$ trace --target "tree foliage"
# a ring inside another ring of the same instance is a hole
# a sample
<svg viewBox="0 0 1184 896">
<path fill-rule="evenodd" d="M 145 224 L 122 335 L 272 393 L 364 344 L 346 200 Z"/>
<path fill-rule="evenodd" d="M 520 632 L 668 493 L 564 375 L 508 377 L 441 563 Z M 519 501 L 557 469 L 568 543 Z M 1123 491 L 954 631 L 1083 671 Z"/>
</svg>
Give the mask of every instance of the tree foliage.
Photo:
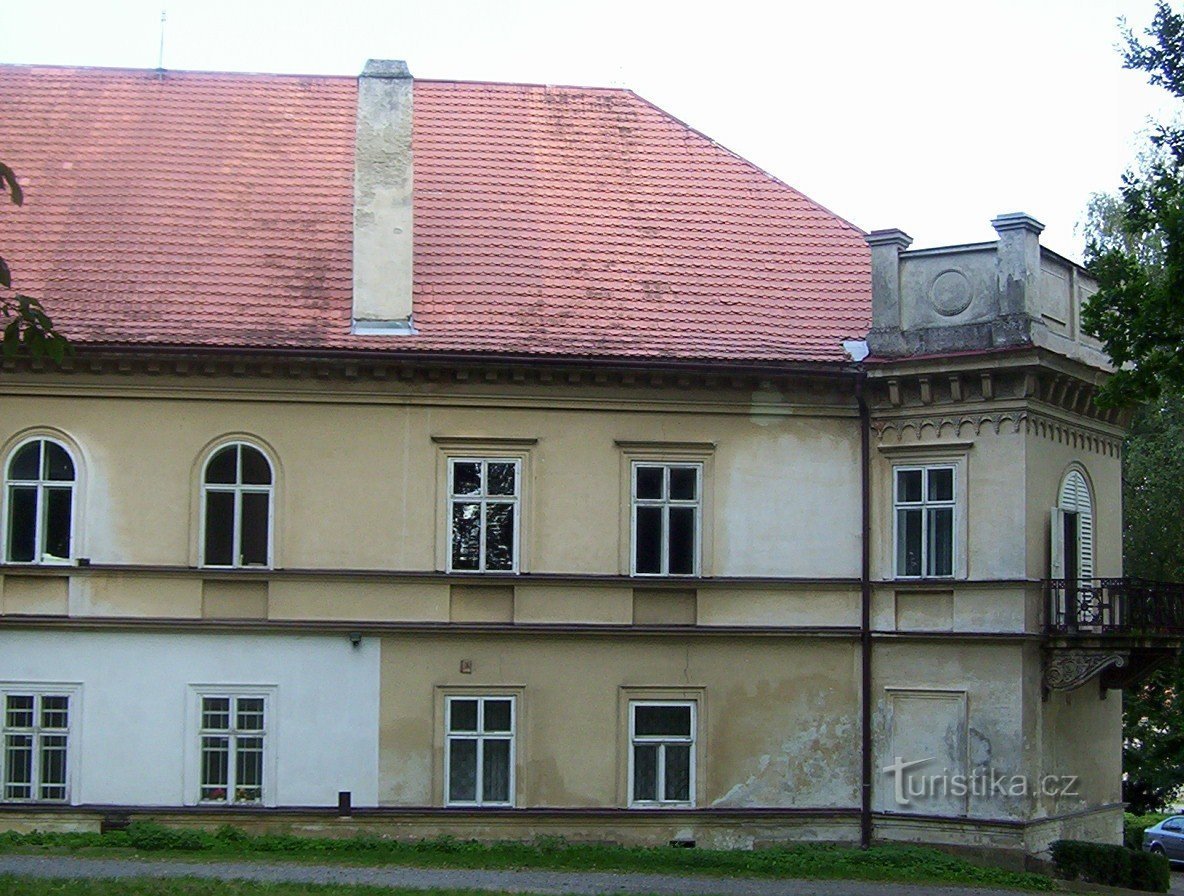
<svg viewBox="0 0 1184 896">
<path fill-rule="evenodd" d="M 8 262 L 0 255 L 0 286 L 5 291 L 0 294 L 0 323 L 2 327 L 0 338 L 0 354 L 9 357 L 25 354 L 35 357 L 46 357 L 60 363 L 70 349 L 69 343 L 55 328 L 52 321 L 38 299 L 11 291 L 12 275 Z M 0 162 L 0 187 L 16 206 L 23 205 L 24 196 L 15 173 L 9 165 Z"/>
<path fill-rule="evenodd" d="M 1144 405 L 1137 411 L 1126 443 L 1123 478 L 1124 518 L 1124 566 L 1128 575 L 1164 581 L 1184 581 L 1184 494 L 1184 395 L 1165 393 L 1158 401 Z M 1149 676 L 1124 695 L 1124 770 L 1123 797 L 1137 814 L 1170 806 L 1184 785 L 1184 662 L 1178 659 Z"/>
<path fill-rule="evenodd" d="M 1152 149 L 1141 167 L 1125 173 L 1119 197 L 1113 201 L 1117 227 L 1107 240 L 1091 240 L 1087 246 L 1087 266 L 1098 282 L 1099 290 L 1083 308 L 1083 322 L 1087 330 L 1100 339 L 1115 365 L 1121 368 L 1100 392 L 1099 403 L 1112 405 L 1157 398 L 1165 388 L 1184 392 L 1184 129 L 1176 121 L 1157 124 L 1151 138 Z M 1184 99 L 1184 19 L 1163 0 L 1158 1 L 1152 24 L 1145 30 L 1146 42 L 1123 26 L 1124 66 L 1146 72 L 1151 83 L 1164 88 L 1178 99 Z"/>
</svg>

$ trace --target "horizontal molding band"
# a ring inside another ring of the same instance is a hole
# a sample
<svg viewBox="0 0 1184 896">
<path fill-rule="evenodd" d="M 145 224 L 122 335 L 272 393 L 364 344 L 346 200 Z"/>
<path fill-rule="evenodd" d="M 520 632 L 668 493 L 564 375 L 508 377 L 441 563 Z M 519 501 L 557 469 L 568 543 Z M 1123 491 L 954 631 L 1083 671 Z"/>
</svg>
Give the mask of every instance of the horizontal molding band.
<svg viewBox="0 0 1184 896">
<path fill-rule="evenodd" d="M 222 569 L 176 565 L 116 564 L 101 563 L 46 565 L 0 563 L 0 575 L 57 576 L 110 574 L 181 577 L 241 581 L 317 578 L 487 586 L 554 584 L 580 586 L 614 585 L 650 589 L 685 590 L 689 588 L 783 586 L 788 587 L 835 586 L 859 588 L 860 578 L 852 576 L 816 577 L 768 576 L 654 577 L 613 574 L 533 572 L 464 574 L 425 570 L 329 569 L 303 567 Z M 876 587 L 890 587 L 901 590 L 930 590 L 947 591 L 961 587 L 1020 587 L 1043 586 L 1043 579 L 1001 578 L 997 579 L 878 579 L 871 582 Z"/>
<path fill-rule="evenodd" d="M 572 623 L 425 622 L 190 618 L 0 615 L 0 629 L 130 630 L 253 633 L 314 633 L 373 636 L 407 634 L 520 636 L 557 635 L 599 637 L 653 637 L 710 638 L 716 637 L 815 638 L 857 640 L 861 634 L 858 626 L 639 625 L 634 624 Z M 1042 641 L 1043 635 L 1017 632 L 893 632 L 877 631 L 872 634 L 876 641 L 948 641 L 984 643 Z"/>
</svg>

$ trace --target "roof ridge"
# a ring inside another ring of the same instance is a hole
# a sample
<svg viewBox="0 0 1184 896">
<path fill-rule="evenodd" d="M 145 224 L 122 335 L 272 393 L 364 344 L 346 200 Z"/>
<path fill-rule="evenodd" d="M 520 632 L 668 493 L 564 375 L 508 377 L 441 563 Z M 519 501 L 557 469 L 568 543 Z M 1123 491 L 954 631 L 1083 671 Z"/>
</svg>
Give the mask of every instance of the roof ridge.
<svg viewBox="0 0 1184 896">
<path fill-rule="evenodd" d="M 191 76 L 262 79 L 304 79 L 317 78 L 327 80 L 356 80 L 357 75 L 346 75 L 315 73 L 292 73 L 191 69 L 147 68 L 120 66 L 91 66 L 50 63 L 20 63 L 0 62 L 0 69 L 23 69 L 32 71 L 54 70 L 64 72 L 90 72 L 118 74 L 154 75 L 171 76 Z"/>
</svg>

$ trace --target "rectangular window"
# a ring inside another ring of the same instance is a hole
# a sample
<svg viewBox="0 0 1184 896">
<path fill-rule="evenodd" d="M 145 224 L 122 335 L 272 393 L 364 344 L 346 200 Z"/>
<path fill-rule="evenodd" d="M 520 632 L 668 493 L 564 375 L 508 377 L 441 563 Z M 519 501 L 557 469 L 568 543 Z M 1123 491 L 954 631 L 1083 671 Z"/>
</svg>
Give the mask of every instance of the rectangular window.
<svg viewBox="0 0 1184 896">
<path fill-rule="evenodd" d="M 896 577 L 951 577 L 954 573 L 955 468 L 949 465 L 919 467 L 897 467 L 894 471 L 894 495 L 896 558 Z"/>
<path fill-rule="evenodd" d="M 633 701 L 629 706 L 630 745 L 629 788 L 631 806 L 690 806 L 694 804 L 696 706 L 693 701 L 666 702 L 648 701 Z"/>
<path fill-rule="evenodd" d="M 68 798 L 68 749 L 71 707 L 70 695 L 66 693 L 22 693 L 18 691 L 3 694 L 3 799 L 14 801 L 44 801 L 65 802 Z"/>
<path fill-rule="evenodd" d="M 267 733 L 267 697 L 260 695 L 202 694 L 199 703 L 199 726 L 200 802 L 224 804 L 256 804 L 263 802 L 265 765 L 264 748 Z"/>
<path fill-rule="evenodd" d="M 445 793 L 447 805 L 487 805 L 512 806 L 514 791 L 514 751 L 515 699 L 510 696 L 450 696 L 445 699 L 446 725 Z"/>
<path fill-rule="evenodd" d="M 521 462 L 515 459 L 470 459 L 452 458 L 448 464 L 449 510 L 448 522 L 449 534 L 448 572 L 514 572 L 518 571 Z"/>
<path fill-rule="evenodd" d="M 701 519 L 702 463 L 660 463 L 634 462 L 632 466 L 632 572 L 636 575 L 697 575 L 699 570 Z"/>
</svg>

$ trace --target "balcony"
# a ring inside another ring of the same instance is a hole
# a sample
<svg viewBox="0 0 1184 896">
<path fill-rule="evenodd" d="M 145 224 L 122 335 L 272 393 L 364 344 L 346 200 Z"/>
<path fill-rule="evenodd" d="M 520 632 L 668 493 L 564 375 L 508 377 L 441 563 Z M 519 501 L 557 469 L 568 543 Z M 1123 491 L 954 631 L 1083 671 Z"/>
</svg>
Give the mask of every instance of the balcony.
<svg viewBox="0 0 1184 896">
<path fill-rule="evenodd" d="M 1107 689 L 1130 687 L 1157 666 L 1172 660 L 1184 645 L 1184 584 L 1130 578 L 1050 580 L 1046 583 L 1045 654 L 1044 692 L 1073 690 L 1097 677 L 1103 696 Z"/>
</svg>

